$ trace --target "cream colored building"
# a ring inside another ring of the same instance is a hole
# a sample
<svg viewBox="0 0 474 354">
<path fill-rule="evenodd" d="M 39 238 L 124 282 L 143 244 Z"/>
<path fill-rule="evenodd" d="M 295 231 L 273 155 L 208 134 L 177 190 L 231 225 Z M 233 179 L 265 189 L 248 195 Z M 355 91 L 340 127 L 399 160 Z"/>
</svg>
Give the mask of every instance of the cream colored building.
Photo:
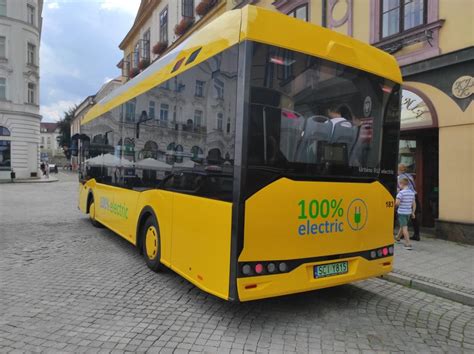
<svg viewBox="0 0 474 354">
<path fill-rule="evenodd" d="M 40 150 L 42 159 L 46 159 L 51 162 L 54 161 L 54 157 L 64 157 L 63 150 L 59 145 L 58 140 L 60 136 L 60 132 L 59 128 L 58 123 L 40 123 Z"/>
<path fill-rule="evenodd" d="M 10 179 L 10 175 L 13 170 L 18 178 L 38 177 L 39 161 L 40 126 L 41 117 L 39 111 L 39 89 L 40 85 L 39 66 L 39 54 L 42 20 L 43 0 L 0 0 L 0 179 Z"/>
</svg>

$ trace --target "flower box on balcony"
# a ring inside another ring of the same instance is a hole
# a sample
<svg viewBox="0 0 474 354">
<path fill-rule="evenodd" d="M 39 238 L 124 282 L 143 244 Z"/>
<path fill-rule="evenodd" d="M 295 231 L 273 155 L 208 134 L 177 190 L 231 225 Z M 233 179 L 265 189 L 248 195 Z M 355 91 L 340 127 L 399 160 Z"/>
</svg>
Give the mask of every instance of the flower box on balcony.
<svg viewBox="0 0 474 354">
<path fill-rule="evenodd" d="M 131 68 L 129 71 L 129 77 L 130 79 L 134 77 L 140 73 L 139 69 L 137 68 Z"/>
<path fill-rule="evenodd" d="M 168 45 L 169 44 L 165 41 L 160 41 L 155 44 L 152 49 L 152 52 L 157 55 L 161 55 L 166 49 Z"/>
<path fill-rule="evenodd" d="M 142 59 L 138 64 L 138 68 L 141 70 L 143 70 L 147 68 L 150 64 L 150 60 L 148 59 Z"/>
<path fill-rule="evenodd" d="M 201 17 L 202 17 L 209 12 L 209 10 L 218 2 L 215 0 L 201 0 L 195 9 L 197 14 Z"/>
<path fill-rule="evenodd" d="M 183 35 L 193 24 L 194 22 L 194 18 L 190 17 L 183 17 L 179 24 L 175 26 L 175 34 L 179 36 Z"/>
</svg>

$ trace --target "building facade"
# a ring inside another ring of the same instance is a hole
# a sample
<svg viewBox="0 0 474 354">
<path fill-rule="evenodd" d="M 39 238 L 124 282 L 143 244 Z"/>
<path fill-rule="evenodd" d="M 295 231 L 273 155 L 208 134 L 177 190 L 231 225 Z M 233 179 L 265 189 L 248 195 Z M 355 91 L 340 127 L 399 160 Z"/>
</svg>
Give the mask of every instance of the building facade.
<svg viewBox="0 0 474 354">
<path fill-rule="evenodd" d="M 53 163 L 55 159 L 64 157 L 63 151 L 59 144 L 58 140 L 60 136 L 60 131 L 58 123 L 40 123 L 40 150 L 41 160 L 45 160 Z"/>
<path fill-rule="evenodd" d="M 0 0 L 0 179 L 10 179 L 11 171 L 15 172 L 17 178 L 29 178 L 38 176 L 39 163 L 40 127 L 41 117 L 39 111 L 39 54 L 42 20 L 43 0 Z"/>
</svg>

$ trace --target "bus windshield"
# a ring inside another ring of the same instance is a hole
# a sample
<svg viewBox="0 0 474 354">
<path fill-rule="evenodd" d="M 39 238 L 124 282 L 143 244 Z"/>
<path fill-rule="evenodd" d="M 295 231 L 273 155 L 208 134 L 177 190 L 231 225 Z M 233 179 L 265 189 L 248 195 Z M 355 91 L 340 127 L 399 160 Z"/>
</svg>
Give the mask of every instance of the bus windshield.
<svg viewBox="0 0 474 354">
<path fill-rule="evenodd" d="M 279 176 L 287 176 L 291 178 L 376 178 L 380 172 L 380 165 L 382 157 L 383 129 L 388 104 L 392 95 L 398 97 L 399 86 L 388 80 L 350 67 L 301 53 L 261 44 L 254 44 L 250 83 L 250 96 L 247 161 L 248 169 L 253 178 L 263 174 L 273 179 Z"/>
</svg>

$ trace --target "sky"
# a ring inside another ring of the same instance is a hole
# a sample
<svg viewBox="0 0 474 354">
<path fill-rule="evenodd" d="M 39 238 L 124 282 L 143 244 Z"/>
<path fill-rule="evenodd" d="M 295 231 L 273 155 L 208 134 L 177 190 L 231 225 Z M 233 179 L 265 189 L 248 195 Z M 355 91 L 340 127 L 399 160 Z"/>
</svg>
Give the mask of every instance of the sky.
<svg viewBox="0 0 474 354">
<path fill-rule="evenodd" d="M 52 122 L 57 121 L 63 117 L 65 111 L 84 100 L 87 96 L 95 94 L 104 83 L 121 74 L 116 65 L 124 55 L 118 46 L 132 26 L 139 4 L 141 0 L 44 0 L 42 35 L 40 49 L 40 112 L 43 117 L 42 122 Z"/>
</svg>

